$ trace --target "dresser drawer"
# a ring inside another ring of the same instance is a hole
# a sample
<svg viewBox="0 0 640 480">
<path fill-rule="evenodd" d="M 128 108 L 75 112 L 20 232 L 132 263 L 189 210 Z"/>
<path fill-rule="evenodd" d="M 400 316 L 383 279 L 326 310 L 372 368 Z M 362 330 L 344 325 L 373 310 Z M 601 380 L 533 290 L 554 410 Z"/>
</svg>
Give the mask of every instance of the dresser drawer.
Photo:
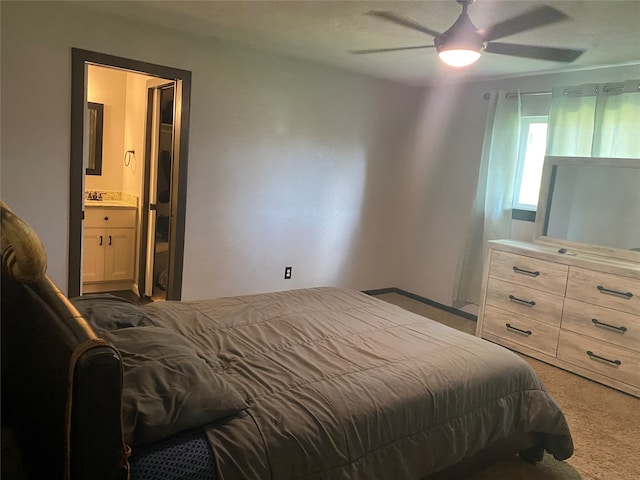
<svg viewBox="0 0 640 480">
<path fill-rule="evenodd" d="M 504 280 L 560 295 L 564 295 L 566 285 L 568 266 L 554 263 L 534 258 L 493 250 L 492 249 L 489 275 Z"/>
<path fill-rule="evenodd" d="M 559 327 L 551 325 L 489 306 L 486 306 L 484 312 L 483 331 L 509 340 L 515 343 L 531 348 L 550 356 L 556 356 L 557 343 L 559 332 Z"/>
<path fill-rule="evenodd" d="M 87 208 L 85 211 L 84 227 L 104 227 L 135 228 L 136 210 L 128 208 Z"/>
<path fill-rule="evenodd" d="M 611 274 L 607 274 L 577 267 L 571 267 L 569 271 L 566 296 L 572 298 L 638 315 L 640 315 L 640 280 Z"/>
<path fill-rule="evenodd" d="M 640 316 L 634 315 L 603 307 L 581 302 L 573 299 L 566 298 L 562 318 L 562 329 L 598 339 L 640 352 Z"/>
<path fill-rule="evenodd" d="M 605 342 L 564 330 L 561 330 L 559 340 L 557 358 L 586 369 L 631 385 L 640 386 L 640 353 Z"/>
<path fill-rule="evenodd" d="M 489 278 L 486 297 L 486 304 L 556 326 L 560 325 L 563 306 L 563 297 L 531 288 L 493 278 Z"/>
</svg>

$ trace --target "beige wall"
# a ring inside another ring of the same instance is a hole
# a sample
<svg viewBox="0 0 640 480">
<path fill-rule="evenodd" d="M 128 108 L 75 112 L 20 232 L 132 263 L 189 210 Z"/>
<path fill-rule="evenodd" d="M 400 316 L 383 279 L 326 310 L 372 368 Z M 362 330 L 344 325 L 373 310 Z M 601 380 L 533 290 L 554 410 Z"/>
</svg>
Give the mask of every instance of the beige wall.
<svg viewBox="0 0 640 480">
<path fill-rule="evenodd" d="M 101 15 L 76 4 L 61 2 L 2 2 L 2 26 L 2 197 L 41 234 L 49 256 L 49 275 L 66 290 L 68 255 L 70 89 L 71 46 L 188 70 L 193 72 L 183 294 L 184 298 L 207 297 L 320 285 L 336 285 L 364 289 L 397 285 L 397 196 L 403 160 L 400 154 L 399 135 L 413 123 L 412 112 L 419 91 L 329 68 Z M 293 280 L 283 280 L 284 265 L 293 265 Z"/>
<path fill-rule="evenodd" d="M 123 71 L 89 65 L 87 79 L 87 101 L 103 104 L 103 140 L 102 175 L 87 175 L 85 181 L 85 190 L 94 191 L 123 191 L 123 174 L 122 155 L 124 151 L 125 118 L 126 114 L 127 73 Z"/>
<path fill-rule="evenodd" d="M 124 130 L 123 154 L 120 163 L 123 169 L 123 180 L 122 191 L 133 194 L 142 200 L 145 152 L 146 107 L 147 97 L 147 83 L 153 77 L 127 72 L 126 77 L 126 100 Z M 135 153 L 127 155 L 127 165 L 124 161 L 124 152 L 134 149 Z"/>
<path fill-rule="evenodd" d="M 144 171 L 145 134 L 147 90 L 145 83 L 153 77 L 89 64 L 87 74 L 87 101 L 104 104 L 103 144 L 103 162 L 102 175 L 88 175 L 85 180 L 85 190 L 127 192 L 140 197 L 142 193 L 142 183 Z M 127 156 L 127 166 L 124 161 L 126 150 L 135 150 L 136 154 Z"/>
</svg>

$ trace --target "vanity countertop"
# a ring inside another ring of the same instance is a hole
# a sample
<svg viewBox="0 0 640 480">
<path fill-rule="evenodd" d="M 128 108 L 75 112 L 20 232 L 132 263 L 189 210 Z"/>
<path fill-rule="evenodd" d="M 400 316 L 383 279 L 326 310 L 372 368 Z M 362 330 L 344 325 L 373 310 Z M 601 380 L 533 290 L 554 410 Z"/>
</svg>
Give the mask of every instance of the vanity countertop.
<svg viewBox="0 0 640 480">
<path fill-rule="evenodd" d="M 90 208 L 94 207 L 99 208 L 136 208 L 135 204 L 128 201 L 122 200 L 85 200 L 85 207 Z"/>
<path fill-rule="evenodd" d="M 138 202 L 138 197 L 132 194 L 118 191 L 85 191 L 85 207 L 108 208 L 137 208 Z"/>
</svg>

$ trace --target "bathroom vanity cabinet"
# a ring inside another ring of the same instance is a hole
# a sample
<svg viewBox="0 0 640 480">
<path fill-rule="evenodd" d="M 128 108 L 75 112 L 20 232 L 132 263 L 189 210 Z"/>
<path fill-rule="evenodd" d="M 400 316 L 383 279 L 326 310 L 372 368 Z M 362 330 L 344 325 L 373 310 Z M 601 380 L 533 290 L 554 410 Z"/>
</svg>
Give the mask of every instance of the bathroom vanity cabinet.
<svg viewBox="0 0 640 480">
<path fill-rule="evenodd" d="M 136 207 L 92 207 L 85 209 L 83 255 L 83 289 L 84 293 L 125 289 L 130 289 L 134 279 L 136 228 Z"/>
</svg>

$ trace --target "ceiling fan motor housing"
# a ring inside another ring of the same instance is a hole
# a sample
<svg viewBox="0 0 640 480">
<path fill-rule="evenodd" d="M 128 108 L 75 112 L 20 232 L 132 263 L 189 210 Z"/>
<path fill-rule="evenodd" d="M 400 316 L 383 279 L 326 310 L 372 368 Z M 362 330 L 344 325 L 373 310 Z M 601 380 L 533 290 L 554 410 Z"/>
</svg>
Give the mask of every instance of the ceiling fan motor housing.
<svg viewBox="0 0 640 480">
<path fill-rule="evenodd" d="M 469 2 L 458 0 L 459 3 L 463 4 L 463 11 L 453 25 L 448 30 L 434 38 L 434 43 L 438 52 L 449 50 L 454 50 L 458 49 L 467 50 L 472 50 L 480 52 L 484 49 L 484 39 L 470 19 L 466 11 L 466 7 Z"/>
</svg>

